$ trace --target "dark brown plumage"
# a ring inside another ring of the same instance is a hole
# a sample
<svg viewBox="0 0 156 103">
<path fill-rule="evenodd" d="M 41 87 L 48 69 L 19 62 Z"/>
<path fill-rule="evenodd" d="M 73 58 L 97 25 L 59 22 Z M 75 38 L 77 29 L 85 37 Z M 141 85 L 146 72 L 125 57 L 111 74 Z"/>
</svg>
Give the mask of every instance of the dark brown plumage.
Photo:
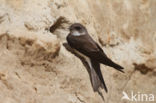
<svg viewBox="0 0 156 103">
<path fill-rule="evenodd" d="M 68 44 L 74 49 L 81 53 L 90 59 L 91 67 L 90 67 L 91 69 L 92 83 L 94 91 L 97 91 L 99 87 L 101 87 L 105 89 L 107 93 L 107 88 L 104 81 L 100 68 L 100 63 L 105 64 L 105 65 L 110 66 L 114 68 L 119 71 L 123 72 L 122 69 L 125 69 L 119 65 L 115 63 L 110 59 L 108 58 L 104 52 L 96 42 L 91 38 L 86 29 L 84 26 L 78 23 L 76 23 L 70 26 L 70 32 L 68 36 L 67 37 Z"/>
</svg>

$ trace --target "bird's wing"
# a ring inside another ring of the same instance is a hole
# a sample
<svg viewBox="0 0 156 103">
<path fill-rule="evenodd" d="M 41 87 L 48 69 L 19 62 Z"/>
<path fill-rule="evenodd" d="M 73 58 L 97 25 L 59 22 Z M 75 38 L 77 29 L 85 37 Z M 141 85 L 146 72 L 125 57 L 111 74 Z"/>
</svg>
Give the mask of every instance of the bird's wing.
<svg viewBox="0 0 156 103">
<path fill-rule="evenodd" d="M 79 51 L 81 53 L 85 55 L 94 60 L 99 61 L 97 62 L 102 63 L 108 66 L 110 66 L 120 71 L 120 72 L 124 72 L 121 70 L 124 69 L 124 68 L 114 62 L 106 56 L 106 55 L 97 43 L 87 34 L 86 35 L 78 36 L 77 37 L 70 35 L 67 36 L 67 40 L 70 46 L 75 49 Z"/>
<path fill-rule="evenodd" d="M 88 35 L 77 36 L 77 37 L 70 35 L 68 35 L 67 40 L 70 46 L 75 49 L 82 53 L 83 54 L 89 57 L 89 58 L 96 59 L 96 60 L 101 59 L 105 57 L 107 57 L 104 53 L 103 51 L 93 39 Z"/>
</svg>

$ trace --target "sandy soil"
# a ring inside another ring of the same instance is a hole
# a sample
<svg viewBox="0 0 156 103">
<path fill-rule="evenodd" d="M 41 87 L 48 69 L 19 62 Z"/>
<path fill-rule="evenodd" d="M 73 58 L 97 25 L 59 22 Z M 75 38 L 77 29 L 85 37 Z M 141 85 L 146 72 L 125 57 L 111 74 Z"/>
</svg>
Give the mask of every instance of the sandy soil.
<svg viewBox="0 0 156 103">
<path fill-rule="evenodd" d="M 123 91 L 127 93 L 129 97 L 133 91 L 137 95 L 146 94 L 152 94 L 156 97 L 156 28 L 156 1 L 154 0 L 97 0 L 70 0 L 1 0 L 0 3 L 0 92 L 0 103 L 104 103 L 132 103 L 132 100 L 122 100 Z M 87 27 L 89 33 L 99 44 L 110 58 L 125 68 L 125 73 L 121 73 L 113 69 L 113 68 L 101 65 L 103 75 L 108 88 L 108 94 L 103 89 L 102 92 L 105 99 L 104 102 L 98 93 L 94 93 L 91 85 L 87 71 L 80 59 L 66 49 L 63 45 L 66 41 L 66 37 L 69 33 L 68 28 L 71 24 L 76 22 L 80 22 Z M 141 103 L 147 103 L 150 101 L 145 101 Z"/>
</svg>

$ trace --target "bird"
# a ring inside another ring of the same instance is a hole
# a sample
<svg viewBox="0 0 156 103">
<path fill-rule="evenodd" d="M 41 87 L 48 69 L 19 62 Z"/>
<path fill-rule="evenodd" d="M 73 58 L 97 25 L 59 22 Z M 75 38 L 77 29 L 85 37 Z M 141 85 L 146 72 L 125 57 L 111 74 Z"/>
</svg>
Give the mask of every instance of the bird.
<svg viewBox="0 0 156 103">
<path fill-rule="evenodd" d="M 103 64 L 112 67 L 121 72 L 125 72 L 123 70 L 124 68 L 111 60 L 104 52 L 102 48 L 99 46 L 97 42 L 95 42 L 89 34 L 86 28 L 86 27 L 79 23 L 74 23 L 69 27 L 69 31 L 70 31 L 66 38 L 67 41 L 70 47 L 78 54 L 82 57 L 84 58 L 88 65 L 90 69 L 91 82 L 93 87 L 93 89 L 95 92 L 99 90 L 100 86 L 102 89 L 103 87 L 105 91 L 108 92 L 108 90 L 104 81 L 102 73 L 100 68 L 100 64 Z"/>
</svg>

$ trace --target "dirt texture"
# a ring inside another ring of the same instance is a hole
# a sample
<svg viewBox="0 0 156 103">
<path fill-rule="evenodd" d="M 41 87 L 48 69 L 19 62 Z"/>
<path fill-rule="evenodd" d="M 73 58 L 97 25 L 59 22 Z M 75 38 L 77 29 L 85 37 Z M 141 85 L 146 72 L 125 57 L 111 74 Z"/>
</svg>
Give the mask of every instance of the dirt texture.
<svg viewBox="0 0 156 103">
<path fill-rule="evenodd" d="M 134 93 L 138 93 L 154 94 L 156 99 L 156 18 L 156 0 L 0 0 L 0 103 L 132 103 L 132 101 L 121 99 L 123 95 L 123 91 L 130 95 L 133 90 Z M 104 101 L 98 93 L 94 93 L 90 82 L 88 73 L 85 67 L 79 58 L 67 50 L 63 44 L 67 42 L 66 37 L 70 31 L 68 29 L 71 24 L 77 22 L 83 24 L 87 29 L 92 38 L 97 42 L 111 59 L 124 67 L 125 73 L 121 73 L 110 67 L 103 65 L 101 65 L 103 76 L 108 88 L 108 94 L 103 90 L 101 90 L 104 97 Z M 148 103 L 148 101 L 144 102 Z"/>
</svg>

